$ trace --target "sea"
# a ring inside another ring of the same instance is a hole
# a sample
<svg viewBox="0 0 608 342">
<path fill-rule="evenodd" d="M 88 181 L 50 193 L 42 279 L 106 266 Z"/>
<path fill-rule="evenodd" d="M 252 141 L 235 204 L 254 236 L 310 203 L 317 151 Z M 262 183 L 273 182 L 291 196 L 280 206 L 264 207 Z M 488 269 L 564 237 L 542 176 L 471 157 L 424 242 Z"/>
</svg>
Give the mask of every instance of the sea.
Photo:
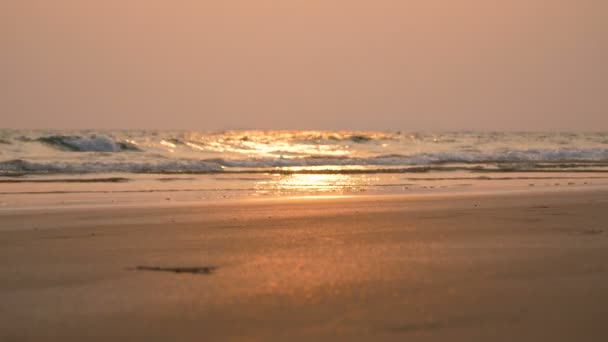
<svg viewBox="0 0 608 342">
<path fill-rule="evenodd" d="M 433 193 L 504 188 L 509 189 L 595 186 L 608 181 L 608 132 L 583 133 L 571 132 L 413 132 L 401 131 L 379 132 L 357 131 L 234 131 L 92 130 L 0 130 L 0 206 L 8 207 L 22 195 L 53 195 L 54 199 L 66 194 L 105 194 L 104 200 L 116 200 L 125 194 L 147 193 L 168 201 L 187 201 L 286 196 L 351 196 L 363 194 L 388 194 Z"/>
</svg>

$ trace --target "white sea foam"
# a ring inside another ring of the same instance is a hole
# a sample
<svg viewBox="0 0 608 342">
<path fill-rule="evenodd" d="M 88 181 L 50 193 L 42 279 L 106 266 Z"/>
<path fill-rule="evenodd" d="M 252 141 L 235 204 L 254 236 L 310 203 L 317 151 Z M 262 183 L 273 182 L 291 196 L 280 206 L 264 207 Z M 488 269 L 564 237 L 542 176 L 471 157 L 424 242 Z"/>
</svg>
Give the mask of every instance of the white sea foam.
<svg viewBox="0 0 608 342">
<path fill-rule="evenodd" d="M 37 141 L 38 141 L 59 149 L 76 152 L 109 152 L 132 151 L 139 150 L 134 144 L 126 142 L 119 142 L 107 136 L 102 135 L 82 136 L 51 135 L 38 138 Z"/>
</svg>

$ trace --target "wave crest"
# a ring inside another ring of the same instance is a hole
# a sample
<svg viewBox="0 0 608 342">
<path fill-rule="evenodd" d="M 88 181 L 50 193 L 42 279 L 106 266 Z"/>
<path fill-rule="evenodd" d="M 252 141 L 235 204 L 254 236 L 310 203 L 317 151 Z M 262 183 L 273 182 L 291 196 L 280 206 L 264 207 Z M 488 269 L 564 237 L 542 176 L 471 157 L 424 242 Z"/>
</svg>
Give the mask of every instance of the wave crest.
<svg viewBox="0 0 608 342">
<path fill-rule="evenodd" d="M 360 166 L 369 171 L 387 168 L 414 167 L 418 168 L 437 167 L 465 167 L 472 170 L 482 167 L 501 171 L 530 169 L 608 167 L 608 149 L 561 149 L 557 150 L 521 150 L 484 152 L 446 152 L 424 153 L 408 155 L 392 154 L 367 157 L 340 157 L 314 156 L 293 158 L 203 159 L 143 159 L 139 161 L 116 159 L 109 156 L 104 156 L 85 162 L 77 160 L 40 162 L 22 159 L 14 159 L 0 162 L 0 174 L 8 174 L 31 173 L 35 174 L 54 173 L 206 173 L 224 172 L 239 168 L 238 172 L 257 172 L 270 171 L 285 167 L 316 168 L 323 167 L 345 169 Z M 111 148 L 120 151 L 122 146 L 104 145 L 106 150 Z M 80 150 L 91 150 L 90 145 L 78 146 Z M 100 145 L 95 145 L 95 151 L 99 151 Z"/>
<path fill-rule="evenodd" d="M 291 167 L 322 166 L 422 166 L 452 164 L 515 164 L 548 163 L 556 164 L 567 163 L 608 163 L 608 149 L 576 149 L 542 150 L 520 150 L 485 152 L 471 151 L 423 153 L 407 155 L 391 154 L 368 157 L 324 156 L 312 156 L 297 158 L 262 158 L 240 159 L 210 159 L 206 160 L 228 167 L 251 168 Z"/>
<path fill-rule="evenodd" d="M 116 141 L 110 137 L 102 135 L 93 135 L 89 137 L 83 136 L 52 135 L 38 138 L 37 141 L 58 149 L 75 152 L 110 152 L 133 151 L 140 151 L 140 149 L 134 144 L 127 142 Z"/>
<path fill-rule="evenodd" d="M 204 161 L 192 160 L 153 162 L 45 162 L 32 162 L 18 159 L 0 162 L 0 175 L 23 174 L 71 174 L 102 173 L 210 173 L 221 172 L 224 168 L 216 163 Z"/>
</svg>

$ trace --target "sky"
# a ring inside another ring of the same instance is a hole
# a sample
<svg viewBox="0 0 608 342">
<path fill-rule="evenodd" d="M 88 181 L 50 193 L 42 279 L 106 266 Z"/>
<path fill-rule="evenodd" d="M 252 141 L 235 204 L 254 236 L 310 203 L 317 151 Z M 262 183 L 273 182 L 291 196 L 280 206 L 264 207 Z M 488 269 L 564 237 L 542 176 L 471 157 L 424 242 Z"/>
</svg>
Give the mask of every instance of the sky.
<svg viewBox="0 0 608 342">
<path fill-rule="evenodd" d="M 199 130 L 251 129 L 458 130 L 608 130 L 608 0 L 244 0 L 4 0 L 0 4 L 0 128 L 194 129 Z"/>
</svg>

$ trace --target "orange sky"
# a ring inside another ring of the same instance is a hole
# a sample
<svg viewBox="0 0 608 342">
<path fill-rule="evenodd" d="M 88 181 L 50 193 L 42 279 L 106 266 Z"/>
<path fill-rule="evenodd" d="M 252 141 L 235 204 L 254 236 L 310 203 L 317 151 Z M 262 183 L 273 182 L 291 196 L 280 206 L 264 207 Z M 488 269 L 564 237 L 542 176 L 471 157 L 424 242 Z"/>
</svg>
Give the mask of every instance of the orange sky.
<svg viewBox="0 0 608 342">
<path fill-rule="evenodd" d="M 215 1 L 101 0 L 7 0 L 0 2 L 0 127 L 75 128 L 183 128 L 190 129 L 273 128 L 443 130 L 475 129 L 608 130 L 608 1 L 604 0 L 414 0 L 333 1 L 329 0 L 219 0 Z"/>
</svg>

